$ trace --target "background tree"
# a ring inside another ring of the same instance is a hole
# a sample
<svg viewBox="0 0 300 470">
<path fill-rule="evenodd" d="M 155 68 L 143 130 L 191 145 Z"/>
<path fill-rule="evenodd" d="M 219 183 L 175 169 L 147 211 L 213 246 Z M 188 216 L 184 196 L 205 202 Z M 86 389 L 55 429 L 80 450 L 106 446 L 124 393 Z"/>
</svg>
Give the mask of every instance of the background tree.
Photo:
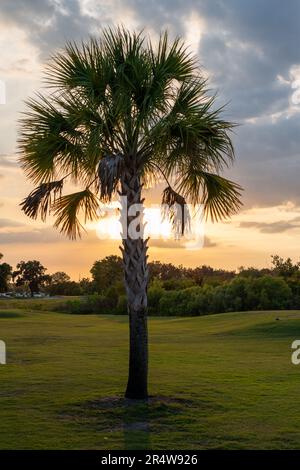
<svg viewBox="0 0 300 470">
<path fill-rule="evenodd" d="M 51 275 L 51 284 L 55 284 L 64 283 L 70 281 L 70 276 L 66 273 L 62 271 L 59 271 L 52 274 Z"/>
<path fill-rule="evenodd" d="M 163 263 L 158 261 L 154 261 L 148 263 L 150 278 L 156 278 L 162 280 L 182 279 L 186 277 L 186 269 L 181 266 L 176 266 L 170 263 Z"/>
<path fill-rule="evenodd" d="M 9 264 L 5 263 L 0 263 L 0 292 L 7 292 L 8 290 L 8 284 L 12 276 L 12 268 Z M 1 252 L 0 255 L 0 261 L 3 257 L 3 255 Z"/>
<path fill-rule="evenodd" d="M 121 281 L 123 277 L 123 265 L 122 258 L 118 256 L 112 255 L 108 256 L 101 260 L 95 261 L 90 271 L 94 284 L 96 292 L 102 292 L 104 291 L 118 281 Z"/>
<path fill-rule="evenodd" d="M 21 286 L 25 284 L 29 286 L 32 298 L 35 293 L 40 293 L 40 287 L 51 280 L 50 276 L 45 274 L 47 269 L 37 260 L 32 261 L 22 261 L 16 265 L 16 270 L 13 274 L 13 279 L 14 277 L 17 286 Z"/>
<path fill-rule="evenodd" d="M 277 275 L 287 278 L 297 275 L 300 271 L 300 262 L 294 263 L 293 263 L 292 259 L 288 257 L 285 260 L 281 257 L 277 255 L 274 255 L 270 258 L 272 258 L 273 272 Z"/>
<path fill-rule="evenodd" d="M 70 276 L 66 273 L 62 271 L 57 272 L 50 275 L 50 280 L 49 284 L 47 288 L 47 293 L 52 296 L 58 296 L 56 295 L 66 296 L 70 296 L 70 295 L 74 296 L 81 295 L 82 291 L 80 285 L 76 282 L 71 280 Z"/>
<path fill-rule="evenodd" d="M 82 294 L 92 294 L 96 293 L 96 291 L 94 283 L 91 279 L 87 278 L 82 278 L 79 282 L 80 287 Z"/>
<path fill-rule="evenodd" d="M 195 61 L 179 38 L 170 43 L 167 34 L 162 35 L 156 48 L 140 34 L 131 33 L 124 29 L 106 29 L 98 40 L 93 39 L 79 47 L 75 44 L 68 44 L 63 52 L 57 54 L 49 65 L 46 79 L 52 92 L 28 101 L 29 109 L 22 121 L 20 144 L 22 165 L 27 175 L 37 186 L 21 205 L 25 213 L 34 218 L 40 215 L 44 221 L 50 210 L 56 218 L 55 226 L 72 238 L 78 235 L 82 226 L 81 210 L 85 221 L 97 218 L 98 201 L 108 201 L 117 192 L 126 198 L 127 204 L 123 219 L 123 234 L 122 247 L 124 274 L 128 305 L 130 336 L 129 376 L 126 393 L 127 398 L 147 398 L 148 364 L 147 303 L 148 268 L 147 263 L 147 242 L 144 238 L 143 210 L 133 211 L 137 204 L 143 207 L 142 187 L 147 182 L 166 181 L 162 202 L 170 207 L 170 215 L 178 234 L 184 234 L 187 218 L 174 216 L 183 212 L 185 202 L 204 205 L 205 214 L 214 221 L 228 217 L 240 207 L 240 187 L 219 174 L 233 162 L 234 152 L 229 133 L 233 125 L 222 118 L 215 104 L 215 97 L 208 96 L 206 84 Z M 82 189 L 72 194 L 62 195 L 67 179 Z M 137 229 L 134 235 L 128 229 L 134 225 Z"/>
</svg>

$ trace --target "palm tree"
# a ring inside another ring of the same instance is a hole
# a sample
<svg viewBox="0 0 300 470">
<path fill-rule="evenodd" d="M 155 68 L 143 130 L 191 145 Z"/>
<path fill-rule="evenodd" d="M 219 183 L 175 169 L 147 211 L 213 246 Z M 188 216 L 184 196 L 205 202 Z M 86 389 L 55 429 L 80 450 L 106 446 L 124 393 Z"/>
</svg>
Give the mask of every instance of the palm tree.
<svg viewBox="0 0 300 470">
<path fill-rule="evenodd" d="M 167 186 L 163 193 L 163 202 L 171 207 L 176 202 L 181 208 L 186 202 L 203 204 L 207 216 L 214 220 L 222 219 L 236 212 L 240 205 L 240 186 L 219 175 L 234 159 L 234 150 L 229 133 L 234 125 L 220 118 L 221 109 L 216 109 L 214 96 L 209 98 L 205 81 L 199 71 L 196 60 L 191 56 L 180 39 L 170 42 L 167 33 L 161 35 L 157 48 L 140 33 L 136 34 L 122 28 L 104 30 L 99 40 L 92 39 L 79 46 L 71 42 L 49 62 L 46 74 L 46 93 L 27 101 L 28 109 L 22 119 L 19 143 L 22 165 L 27 176 L 37 186 L 21 204 L 24 213 L 33 218 L 40 216 L 44 221 L 49 213 L 54 214 L 56 227 L 73 239 L 81 235 L 81 212 L 85 221 L 96 219 L 99 202 L 109 201 L 116 192 L 127 198 L 126 229 L 135 222 L 139 236 L 128 236 L 122 240 L 122 249 L 130 328 L 129 378 L 126 393 L 127 398 L 142 399 L 147 397 L 148 344 L 147 331 L 147 242 L 144 238 L 142 211 L 133 215 L 130 210 L 134 204 L 143 204 L 142 191 L 145 182 L 167 180 Z M 79 186 L 79 192 L 63 195 L 67 180 Z"/>
</svg>

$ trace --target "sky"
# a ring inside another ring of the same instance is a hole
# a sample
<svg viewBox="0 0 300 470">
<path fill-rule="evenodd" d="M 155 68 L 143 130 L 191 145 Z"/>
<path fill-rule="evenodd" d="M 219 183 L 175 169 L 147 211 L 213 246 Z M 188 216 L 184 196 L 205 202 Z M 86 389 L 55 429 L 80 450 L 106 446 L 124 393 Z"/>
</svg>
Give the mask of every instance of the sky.
<svg viewBox="0 0 300 470">
<path fill-rule="evenodd" d="M 218 103 L 227 105 L 224 117 L 239 124 L 233 137 L 236 153 L 236 162 L 225 175 L 243 185 L 243 206 L 239 213 L 224 223 L 205 224 L 205 243 L 201 249 L 187 250 L 170 237 L 166 240 L 152 240 L 149 253 L 151 259 L 193 266 L 205 264 L 233 269 L 243 266 L 270 266 L 272 253 L 299 259 L 300 211 L 300 47 L 300 0 L 290 0 L 284 4 L 278 0 L 25 0 L 1 0 L 0 7 L 0 213 L 0 250 L 10 264 L 14 265 L 21 259 L 39 259 L 52 272 L 63 269 L 75 279 L 88 275 L 92 262 L 110 254 L 118 254 L 119 241 L 110 239 L 104 240 L 97 236 L 97 224 L 90 225 L 80 241 L 71 242 L 51 227 L 51 220 L 46 224 L 29 219 L 21 212 L 19 204 L 32 188 L 19 167 L 17 157 L 17 123 L 24 108 L 24 100 L 42 88 L 42 73 L 49 57 L 69 40 L 80 41 L 100 34 L 101 28 L 110 25 L 122 24 L 132 30 L 142 29 L 154 39 L 163 29 L 168 29 L 171 36 L 181 35 L 198 58 L 202 73 L 208 77 L 211 90 L 218 93 Z M 146 199 L 158 202 L 161 188 L 146 190 Z"/>
</svg>

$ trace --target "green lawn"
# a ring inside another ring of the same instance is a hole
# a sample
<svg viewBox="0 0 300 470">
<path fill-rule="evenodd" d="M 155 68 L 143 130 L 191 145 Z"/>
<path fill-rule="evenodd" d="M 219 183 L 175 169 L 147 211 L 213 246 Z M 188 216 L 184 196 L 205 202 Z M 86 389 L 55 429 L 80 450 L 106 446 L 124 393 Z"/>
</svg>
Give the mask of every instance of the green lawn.
<svg viewBox="0 0 300 470">
<path fill-rule="evenodd" d="M 122 399 L 127 373 L 127 350 L 128 330 L 126 317 L 75 316 L 36 310 L 21 310 L 15 300 L 10 309 L 8 304 L 0 302 L 0 338 L 6 342 L 8 351 L 8 364 L 0 367 L 0 449 L 209 449 L 300 448 L 300 415 L 299 410 L 300 368 L 291 364 L 291 344 L 294 339 L 300 339 L 300 312 L 269 312 L 225 314 L 194 318 L 150 318 L 150 392 L 152 397 L 149 403 L 131 404 Z"/>
</svg>

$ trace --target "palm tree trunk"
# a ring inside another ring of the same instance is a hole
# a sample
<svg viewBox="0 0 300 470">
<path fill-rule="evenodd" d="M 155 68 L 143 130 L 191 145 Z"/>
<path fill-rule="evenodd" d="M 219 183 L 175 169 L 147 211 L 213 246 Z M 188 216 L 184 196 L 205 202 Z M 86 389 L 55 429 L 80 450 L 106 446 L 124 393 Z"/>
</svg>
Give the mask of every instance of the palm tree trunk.
<svg viewBox="0 0 300 470">
<path fill-rule="evenodd" d="M 148 279 L 147 256 L 147 240 L 143 240 L 143 216 L 142 211 L 138 212 L 132 206 L 138 203 L 142 208 L 143 202 L 141 198 L 141 186 L 140 179 L 136 172 L 127 170 L 122 180 L 122 195 L 126 196 L 127 206 L 125 217 L 125 223 L 127 236 L 123 236 L 123 247 L 122 249 L 123 257 L 129 319 L 130 339 L 129 362 L 129 374 L 127 388 L 125 394 L 126 398 L 135 399 L 146 399 L 148 396 L 148 345 L 147 322 L 147 289 Z M 130 227 L 136 229 L 136 235 L 132 234 Z M 127 214 L 133 209 L 136 214 Z"/>
</svg>

